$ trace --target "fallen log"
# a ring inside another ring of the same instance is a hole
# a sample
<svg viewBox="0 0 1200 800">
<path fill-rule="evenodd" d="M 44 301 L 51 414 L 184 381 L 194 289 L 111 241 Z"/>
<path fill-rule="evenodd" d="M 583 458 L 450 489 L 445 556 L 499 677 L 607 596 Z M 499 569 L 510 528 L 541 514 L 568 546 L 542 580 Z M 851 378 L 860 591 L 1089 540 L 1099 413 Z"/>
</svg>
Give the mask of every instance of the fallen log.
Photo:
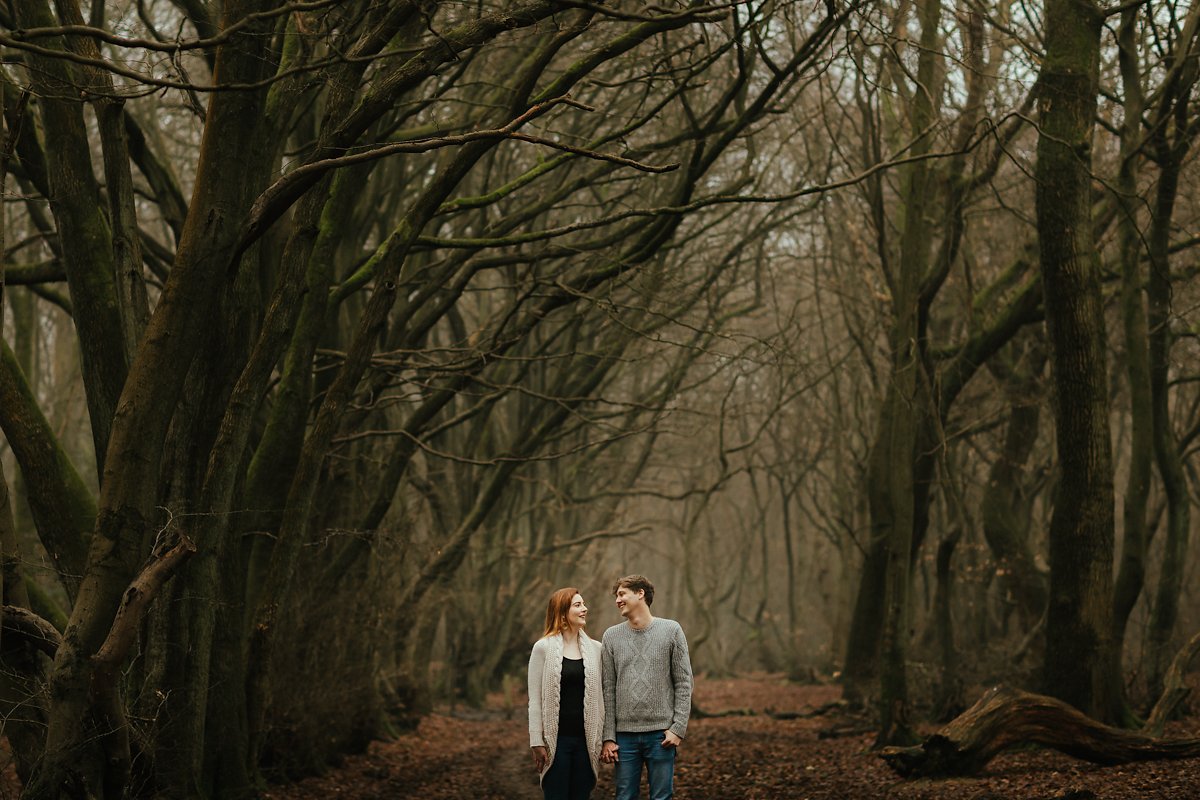
<svg viewBox="0 0 1200 800">
<path fill-rule="evenodd" d="M 806 719 L 824 715 L 835 710 L 842 710 L 848 707 L 847 702 L 840 700 L 835 700 L 806 711 L 776 711 L 771 708 L 760 710 L 749 708 L 736 708 L 719 711 L 708 711 L 693 703 L 690 717 L 694 719 L 705 718 L 740 717 L 764 715 L 776 720 L 787 720 Z"/>
<path fill-rule="evenodd" d="M 773 719 L 780 720 L 807 719 L 825 715 L 835 711 L 844 711 L 849 708 L 849 704 L 845 701 L 840 699 L 824 703 L 824 704 L 806 711 L 798 712 L 768 712 Z"/>
<path fill-rule="evenodd" d="M 729 709 L 717 712 L 711 711 L 707 711 L 698 706 L 693 703 L 691 714 L 691 718 L 717 718 L 739 716 L 754 716 L 763 713 L 756 710 L 748 708 L 743 708 Z"/>
<path fill-rule="evenodd" d="M 1150 760 L 1186 758 L 1200 756 L 1200 739 L 1162 739 L 1137 732 L 1104 725 L 1063 702 L 1050 697 L 1001 686 L 989 690 L 976 704 L 917 746 L 883 748 L 878 754 L 902 777 L 949 777 L 976 774 L 994 757 L 1008 748 L 1023 744 L 1041 745 L 1093 763 L 1108 765 Z"/>
<path fill-rule="evenodd" d="M 1164 726 L 1175 710 L 1191 692 L 1185 681 L 1185 675 L 1195 657 L 1200 651 L 1200 633 L 1196 633 L 1189 641 L 1175 656 L 1163 680 L 1162 694 L 1154 706 L 1142 728 L 1143 733 L 1153 736 L 1161 736 Z"/>
</svg>

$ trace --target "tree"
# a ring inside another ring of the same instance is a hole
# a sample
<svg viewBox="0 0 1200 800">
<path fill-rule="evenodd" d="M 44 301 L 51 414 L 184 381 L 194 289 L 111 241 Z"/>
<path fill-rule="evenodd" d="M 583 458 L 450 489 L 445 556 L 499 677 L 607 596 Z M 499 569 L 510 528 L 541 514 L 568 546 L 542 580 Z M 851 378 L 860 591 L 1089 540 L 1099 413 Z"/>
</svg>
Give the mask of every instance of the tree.
<svg viewBox="0 0 1200 800">
<path fill-rule="evenodd" d="M 1015 251 L 1011 266 L 987 277 L 993 283 L 977 290 L 970 279 L 959 281 L 960 302 L 938 302 L 953 274 L 971 261 L 966 211 L 974 196 L 997 174 L 1006 144 L 979 155 L 975 136 L 995 81 L 987 72 L 1004 61 L 1003 43 L 985 47 L 980 13 L 963 10 L 961 84 L 965 90 L 954 126 L 941 99 L 947 88 L 940 4 L 917 6 L 922 34 L 915 80 L 910 88 L 906 66 L 900 62 L 888 70 L 910 117 L 903 131 L 902 147 L 913 154 L 897 199 L 901 218 L 894 222 L 886 217 L 887 195 L 882 185 L 870 186 L 870 200 L 881 267 L 887 277 L 892 317 L 889 339 L 892 377 L 882 396 L 866 483 L 872 522 L 847 643 L 844 682 L 848 696 L 857 703 L 872 695 L 872 683 L 879 676 L 883 708 L 903 707 L 899 665 L 904 659 L 897 650 L 887 657 L 880 653 L 884 622 L 901 613 L 913 563 L 929 528 L 932 491 L 946 420 L 961 392 L 982 364 L 1040 312 L 1036 284 L 1026 276 L 1032 265 L 1022 249 Z M 994 132 L 1005 144 L 1019 135 L 1023 127 L 1019 120 Z M 936 216 L 928 212 L 931 194 L 944 213 Z M 908 21 L 899 15 L 892 23 L 901 32 Z M 901 279 L 908 270 L 913 285 L 904 290 Z M 899 244 L 891 244 L 892 226 L 899 230 Z M 933 148 L 934 141 L 947 142 L 940 153 Z M 872 124 L 866 129 L 871 137 L 881 137 Z M 905 556 L 895 548 L 908 541 Z M 961 320 L 964 301 L 971 311 Z M 877 142 L 866 150 L 878 154 Z M 901 578 L 900 563 L 909 562 Z M 991 314 L 973 313 L 986 308 Z"/>
<path fill-rule="evenodd" d="M 1055 393 L 1054 412 L 1059 469 L 1049 539 L 1050 582 L 1044 681 L 1049 691 L 1088 714 L 1104 719 L 1112 712 L 1106 671 L 1112 649 L 1113 475 L 1110 435 L 1105 332 L 1091 210 L 1091 159 L 1103 14 L 1095 3 L 1066 0 L 1046 0 L 1046 53 L 1039 79 L 1039 132 L 1036 171 L 1038 236 Z"/>
<path fill-rule="evenodd" d="M 1170 352 L 1176 337 L 1171 325 L 1172 291 L 1169 257 L 1170 230 L 1175 214 L 1182 162 L 1196 132 L 1194 124 L 1179 125 L 1190 118 L 1189 103 L 1199 77 L 1193 55 L 1200 35 L 1200 8 L 1191 7 L 1182 25 L 1172 26 L 1172 45 L 1159 98 L 1158 122 L 1151 129 L 1152 157 L 1161 169 L 1155 193 L 1148 249 L 1151 268 L 1147 284 L 1149 343 L 1149 364 L 1154 456 L 1166 495 L 1168 515 L 1165 545 L 1150 634 L 1151 649 L 1150 692 L 1157 691 L 1165 674 L 1171 639 L 1176 623 L 1190 524 L 1190 505 L 1180 448 L 1170 419 Z M 1175 131 L 1168 135 L 1168 117 L 1174 120 Z"/>
<path fill-rule="evenodd" d="M 402 662 L 420 634 L 410 611 L 455 577 L 477 544 L 501 528 L 499 510 L 531 503 L 519 479 L 537 480 L 539 463 L 585 458 L 653 425 L 726 321 L 714 298 L 747 263 L 736 257 L 687 263 L 742 202 L 745 174 L 736 166 L 750 134 L 825 56 L 825 46 L 851 10 L 830 1 L 816 17 L 757 7 L 606 8 L 542 0 L 515 4 L 231 3 L 215 18 L 199 5 L 97 6 L 87 22 L 77 5 L 25 1 L 1 19 L 6 47 L 26 54 L 12 86 L 5 107 L 14 173 L 52 212 L 31 201 L 18 225 L 41 235 L 60 270 L 22 272 L 24 286 L 66 277 L 77 336 L 98 478 L 93 485 L 39 412 L 39 396 L 6 350 L 0 423 L 20 467 L 41 542 L 55 558 L 70 617 L 50 673 L 45 742 L 22 743 L 30 796 L 249 796 L 263 762 L 292 746 L 316 759 L 370 735 L 379 715 L 355 712 L 406 703 L 410 687 L 371 666 Z M 667 375 L 630 381 L 614 374 L 628 359 L 658 357 L 647 341 L 697 322 Z M 313 679 L 296 666 L 346 678 L 309 718 L 294 723 L 291 692 Z M 421 489 L 440 526 L 416 526 L 408 508 Z M 371 593 L 387 594 L 388 618 L 363 620 Z M 440 492 L 443 459 L 457 465 L 458 495 Z M 305 642 L 349 635 L 346 646 L 301 652 Z M 301 625 L 312 606 L 332 610 L 333 618 Z M 98 151 L 88 142 L 89 113 L 97 120 Z M 608 406 L 615 390 L 628 397 L 623 412 Z M 649 443 L 623 479 L 635 480 Z M 162 89 L 169 104 L 137 96 Z M 769 224 L 744 240 L 763 241 Z"/>
</svg>

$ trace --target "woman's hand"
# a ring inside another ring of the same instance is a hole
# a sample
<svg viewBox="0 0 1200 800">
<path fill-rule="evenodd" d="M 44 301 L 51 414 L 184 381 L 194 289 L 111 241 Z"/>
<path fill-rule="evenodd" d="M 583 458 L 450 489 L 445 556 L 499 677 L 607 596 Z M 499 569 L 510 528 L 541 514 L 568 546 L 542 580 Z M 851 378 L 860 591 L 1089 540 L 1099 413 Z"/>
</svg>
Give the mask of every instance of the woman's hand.
<svg viewBox="0 0 1200 800">
<path fill-rule="evenodd" d="M 533 757 L 534 767 L 537 772 L 542 772 L 547 764 L 548 758 L 548 752 L 546 746 L 532 746 L 531 748 Z"/>
</svg>

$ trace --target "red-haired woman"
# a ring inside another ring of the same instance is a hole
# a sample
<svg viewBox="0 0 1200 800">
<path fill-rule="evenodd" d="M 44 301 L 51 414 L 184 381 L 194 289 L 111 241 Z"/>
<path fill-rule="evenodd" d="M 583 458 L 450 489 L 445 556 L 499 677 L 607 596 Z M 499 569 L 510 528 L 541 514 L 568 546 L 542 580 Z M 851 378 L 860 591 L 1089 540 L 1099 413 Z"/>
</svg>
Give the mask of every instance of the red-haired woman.
<svg viewBox="0 0 1200 800">
<path fill-rule="evenodd" d="M 587 800 L 595 785 L 603 732 L 603 698 L 601 686 L 601 645 L 585 633 L 587 608 L 577 589 L 569 586 L 553 593 L 548 604 L 543 637 L 533 645 L 528 668 L 530 741 L 535 769 L 539 772 L 545 800 Z"/>
</svg>

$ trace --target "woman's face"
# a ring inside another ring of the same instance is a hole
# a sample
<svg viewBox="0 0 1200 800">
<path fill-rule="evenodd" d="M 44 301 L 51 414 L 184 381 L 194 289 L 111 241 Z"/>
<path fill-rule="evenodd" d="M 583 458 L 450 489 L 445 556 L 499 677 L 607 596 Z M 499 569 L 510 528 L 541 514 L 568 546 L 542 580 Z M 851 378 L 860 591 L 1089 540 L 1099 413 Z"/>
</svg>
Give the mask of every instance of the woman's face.
<svg viewBox="0 0 1200 800">
<path fill-rule="evenodd" d="M 572 600 L 568 613 L 568 622 L 572 629 L 581 629 L 586 626 L 587 608 L 581 595 L 577 593 Z"/>
</svg>

